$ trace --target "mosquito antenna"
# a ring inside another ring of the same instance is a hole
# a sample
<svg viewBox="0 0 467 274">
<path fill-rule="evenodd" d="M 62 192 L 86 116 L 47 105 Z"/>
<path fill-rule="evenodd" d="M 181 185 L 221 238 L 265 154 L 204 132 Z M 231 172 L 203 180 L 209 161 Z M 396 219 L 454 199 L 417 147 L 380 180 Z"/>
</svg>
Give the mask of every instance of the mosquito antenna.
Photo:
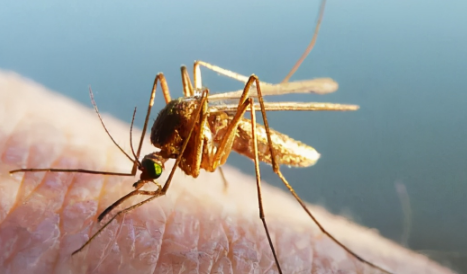
<svg viewBox="0 0 467 274">
<path fill-rule="evenodd" d="M 141 163 L 136 155 L 136 154 L 133 147 L 132 135 L 132 131 L 134 123 L 135 116 L 137 109 L 137 107 L 136 106 L 133 113 L 132 120 L 130 126 L 130 145 L 131 151 L 134 157 L 135 157 L 135 161 L 137 162 L 140 167 L 141 165 Z"/>
<path fill-rule="evenodd" d="M 325 4 L 326 0 L 322 0 L 319 12 L 318 19 L 312 39 L 305 51 L 300 58 L 296 63 L 291 70 L 283 80 L 282 83 L 288 82 L 290 78 L 296 71 L 300 66 L 307 56 L 311 51 L 313 49 L 316 42 L 317 37 L 321 23 L 324 14 Z"/>
<path fill-rule="evenodd" d="M 106 127 L 100 114 L 98 110 L 97 104 L 96 104 L 91 87 L 89 87 L 89 90 L 91 101 L 97 114 L 102 125 L 105 131 L 112 141 L 118 148 L 130 161 L 135 162 L 118 144 L 114 139 Z"/>
</svg>

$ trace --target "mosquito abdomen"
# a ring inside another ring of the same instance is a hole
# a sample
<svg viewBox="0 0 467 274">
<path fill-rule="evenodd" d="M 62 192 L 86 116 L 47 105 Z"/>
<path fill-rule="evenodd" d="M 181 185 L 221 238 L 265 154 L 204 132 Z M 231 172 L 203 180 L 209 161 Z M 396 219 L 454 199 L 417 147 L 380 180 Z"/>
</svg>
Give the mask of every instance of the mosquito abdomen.
<svg viewBox="0 0 467 274">
<path fill-rule="evenodd" d="M 286 135 L 271 129 L 270 132 L 272 141 L 272 145 L 276 156 L 276 160 L 282 165 L 297 167 L 308 167 L 314 165 L 321 155 L 312 147 L 293 139 Z M 251 120 L 246 119 L 242 119 L 238 126 L 236 138 L 233 145 L 233 149 L 238 153 L 250 158 L 254 159 L 252 132 Z M 259 160 L 266 163 L 271 164 L 271 157 L 269 149 L 266 131 L 264 126 L 257 124 L 256 129 L 258 148 L 258 152 Z"/>
</svg>

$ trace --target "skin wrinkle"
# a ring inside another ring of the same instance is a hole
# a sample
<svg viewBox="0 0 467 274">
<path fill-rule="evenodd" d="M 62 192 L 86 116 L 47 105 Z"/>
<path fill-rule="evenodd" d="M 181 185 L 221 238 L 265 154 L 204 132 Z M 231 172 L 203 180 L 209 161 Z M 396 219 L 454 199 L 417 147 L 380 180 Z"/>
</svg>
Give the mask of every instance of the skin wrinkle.
<svg viewBox="0 0 467 274">
<path fill-rule="evenodd" d="M 47 175 L 44 175 L 40 181 L 35 187 L 34 190 L 29 193 L 28 196 L 24 197 L 23 201 L 24 201 L 21 205 L 17 204 L 20 202 L 19 200 L 14 204 L 9 212 L 10 213 L 16 209 L 24 209 L 28 206 L 27 203 L 37 196 L 36 190 L 38 190 L 46 184 Z M 11 252 L 9 257 L 5 258 L 5 263 L 14 262 L 14 258 L 23 253 L 23 250 L 16 248 L 15 251 Z M 40 222 L 38 223 L 30 223 L 28 228 L 32 231 L 37 231 L 38 227 L 43 223 Z M 32 148 L 29 148 L 26 153 L 25 162 L 28 163 L 30 162 L 30 157 Z M 41 211 L 41 216 L 44 216 L 43 220 L 46 219 L 45 213 L 47 209 L 43 208 Z M 24 187 L 24 176 L 22 181 L 21 179 L 21 185 L 18 187 Z M 8 214 L 4 221 L 8 222 Z M 43 218 L 38 217 L 36 219 L 41 219 Z M 35 225 L 35 229 L 31 228 Z"/>
<path fill-rule="evenodd" d="M 215 255 L 222 253 L 222 243 L 225 238 L 225 234 L 222 234 L 223 230 L 220 225 L 221 219 L 211 215 L 210 217 L 202 216 L 202 211 L 209 211 L 210 209 L 207 205 L 203 205 L 203 207 L 198 209 L 199 215 L 203 217 L 201 217 L 200 228 L 199 233 L 200 231 L 199 246 L 199 250 L 203 250 L 208 249 L 205 253 L 210 259 L 201 259 L 200 266 L 200 273 L 211 273 L 214 266 L 217 262 L 219 256 Z M 207 233 L 209 230 L 209 226 L 215 227 L 214 228 L 212 233 Z M 198 203 L 201 204 L 199 200 Z M 204 266 L 207 264 L 209 266 Z M 202 265 L 203 262 L 205 265 Z"/>
<path fill-rule="evenodd" d="M 231 254 L 231 250 L 229 244 L 228 235 L 227 235 L 225 227 L 226 223 L 225 221 L 222 221 L 219 226 L 222 231 L 222 233 L 220 234 L 224 235 L 225 239 L 227 240 L 227 244 L 226 249 L 223 254 L 227 253 L 225 254 L 228 256 L 224 257 L 217 256 L 216 260 L 213 262 L 213 266 L 211 271 L 210 273 L 218 273 L 216 272 L 212 272 L 213 271 L 217 271 L 217 270 L 221 265 L 222 264 L 226 264 L 228 263 L 230 267 L 229 269 L 230 271 L 229 273 L 233 272 L 232 271 L 232 261 L 230 256 L 229 258 L 229 254 Z M 222 251 L 218 254 L 220 255 Z M 228 260 L 227 261 L 227 262 L 224 261 Z"/>
<path fill-rule="evenodd" d="M 224 225 L 225 222 L 223 220 L 225 217 L 221 213 L 219 220 L 221 220 L 222 221 L 217 224 L 216 224 L 219 230 L 219 235 L 221 239 L 220 243 L 217 243 L 217 246 L 219 246 L 219 250 L 216 257 L 216 261 L 213 264 L 213 269 L 216 269 L 222 265 L 226 265 L 227 264 L 232 272 L 231 267 L 232 263 L 231 260 L 226 257 L 222 257 L 221 255 L 229 254 L 230 249 L 229 242 L 226 231 Z"/>
<path fill-rule="evenodd" d="M 234 240 L 234 233 L 231 232 L 232 222 L 233 222 L 232 219 L 233 217 L 226 219 L 225 222 L 222 222 L 228 241 L 229 245 L 228 254 L 228 258 L 229 258 L 232 271 L 233 271 L 236 265 L 235 260 L 236 260 L 233 248 L 235 245 L 236 240 Z"/>
<path fill-rule="evenodd" d="M 243 272 L 248 268 L 251 274 L 255 269 L 259 268 L 261 253 L 259 252 L 260 248 L 258 243 L 254 241 L 255 232 L 254 231 L 255 228 L 250 225 L 251 220 L 243 220 L 240 222 L 245 222 L 247 225 L 237 228 L 240 233 L 236 236 L 240 236 L 232 243 L 233 247 L 237 246 L 237 248 L 231 248 L 236 251 L 234 251 L 234 257 L 237 263 L 236 265 L 238 270 Z"/>
<path fill-rule="evenodd" d="M 163 222 L 162 227 L 163 228 L 162 233 L 160 233 L 162 237 L 161 240 L 158 245 L 158 252 L 157 252 L 155 261 L 154 266 L 153 273 L 156 273 L 156 268 L 160 261 L 160 257 L 162 249 L 163 242 L 165 233 L 166 233 L 167 223 L 167 221 L 170 217 L 162 209 L 161 211 L 164 216 L 164 218 L 165 222 Z M 174 211 L 169 212 L 172 214 L 173 212 Z M 161 209 L 160 205 L 159 208 Z"/>
<path fill-rule="evenodd" d="M 158 259 L 154 273 L 157 273 L 158 268 L 167 269 L 167 265 L 165 261 L 167 253 L 167 242 L 173 242 L 171 237 L 170 239 L 171 234 L 168 228 L 172 228 L 172 224 L 171 221 L 175 219 L 174 216 L 178 213 L 172 209 L 177 207 L 177 205 L 181 200 L 183 193 L 184 192 L 178 194 L 173 201 L 173 202 L 172 206 L 174 207 L 168 211 L 171 213 L 167 216 L 163 235 L 159 254 Z M 165 181 L 166 177 L 165 175 L 164 178 L 160 181 Z M 167 168 L 168 171 L 171 168 Z M 173 268 L 172 271 L 173 273 Z"/>
<path fill-rule="evenodd" d="M 233 249 L 235 242 L 233 239 L 233 233 L 229 232 L 231 231 L 231 221 L 232 223 L 231 217 L 224 222 L 222 223 L 229 243 L 228 259 L 230 260 L 230 266 L 233 272 L 235 265 L 235 255 Z"/>
<path fill-rule="evenodd" d="M 61 229 L 60 230 L 65 238 L 67 231 L 65 231 L 63 220 L 66 220 L 66 217 L 64 216 L 65 212 L 64 211 L 68 208 L 64 205 L 66 204 L 70 205 L 69 201 L 71 198 L 71 192 L 73 191 L 73 187 L 75 184 L 79 176 L 84 176 L 71 173 L 71 174 L 68 175 L 71 177 L 72 182 L 67 189 L 66 193 L 65 194 L 62 208 L 58 212 L 61 217 L 60 220 L 60 225 Z M 54 273 L 60 273 L 56 271 L 58 266 L 59 261 L 57 259 L 53 268 L 54 269 Z M 102 183 L 101 185 L 105 185 L 105 181 L 109 178 L 105 178 Z M 96 216 L 97 211 L 93 211 L 96 213 L 93 216 L 94 219 Z M 60 166 L 56 164 L 55 164 L 52 166 Z M 89 165 L 90 168 L 93 165 Z M 99 198 L 97 202 L 98 203 L 100 199 Z M 68 155 L 67 153 L 64 155 Z M 98 204 L 96 205 L 98 208 Z"/>
<path fill-rule="evenodd" d="M 125 219 L 125 215 L 123 215 L 120 220 L 116 220 L 107 228 L 112 229 L 106 232 L 111 234 L 107 237 L 111 237 L 105 243 L 105 248 L 104 246 L 102 255 L 98 257 L 97 264 L 93 267 L 93 272 L 98 270 L 104 263 L 109 254 L 113 247 L 118 248 L 117 241 L 118 236 L 121 228 Z M 105 218 L 100 224 L 97 222 L 92 226 L 90 230 L 89 237 L 91 237 L 100 227 L 100 226 L 106 222 L 108 218 Z M 93 254 L 88 252 L 86 257 L 92 256 Z M 105 193 L 106 188 L 103 188 L 103 193 Z M 99 213 L 93 218 L 96 219 Z M 98 212 L 103 212 L 100 208 Z M 91 247 L 87 249 L 89 250 L 91 248 Z"/>
<path fill-rule="evenodd" d="M 101 203 L 101 202 L 103 199 L 103 195 L 104 195 L 107 184 L 107 181 L 113 177 L 115 176 L 105 176 L 103 181 L 102 186 L 97 197 L 97 207 L 99 210 Z M 87 234 L 89 239 L 92 235 L 91 233 L 92 231 L 92 227 L 90 227 L 89 230 L 89 231 Z M 107 162 L 110 162 L 110 152 L 107 152 Z M 90 249 L 87 249 L 86 254 L 87 257 L 88 255 L 88 250 Z M 97 211 L 96 214 L 94 217 L 95 219 L 97 216 Z"/>
<path fill-rule="evenodd" d="M 199 219 L 197 219 L 196 211 L 192 212 L 192 214 L 182 211 L 175 211 L 174 209 L 172 216 L 173 218 L 169 219 L 168 222 L 169 224 L 171 219 L 172 221 L 171 225 L 177 224 L 175 229 L 171 230 L 177 233 L 172 234 L 170 238 L 166 238 L 166 240 L 170 240 L 178 246 L 187 247 L 187 253 L 190 261 L 192 260 L 191 253 L 198 253 L 193 249 L 194 245 L 198 243 L 198 239 L 191 234 L 199 235 L 199 229 L 197 234 L 196 228 L 199 228 Z M 191 197 L 187 197 L 186 190 L 182 190 L 181 194 L 180 194 L 174 204 L 179 204 L 185 202 L 188 204 L 192 204 Z M 178 237 L 176 236 L 180 236 L 180 232 L 184 234 L 191 231 L 196 233 L 191 233 L 189 237 Z M 167 255 L 175 255 L 180 251 L 176 250 L 175 252 L 168 252 Z M 199 262 L 196 263 L 197 270 L 199 270 Z M 188 241 L 178 242 L 183 239 L 186 238 Z M 170 233 L 171 231 L 170 229 L 166 230 Z M 165 245 L 166 248 L 171 245 Z M 183 220 L 188 220 L 186 222 Z M 185 225 L 181 224 L 185 223 Z M 182 231 L 178 231 L 181 229 Z M 179 252 L 182 253 L 182 251 Z"/>
<path fill-rule="evenodd" d="M 227 237 L 225 233 L 225 231 L 222 225 L 223 221 L 219 218 L 211 218 L 211 222 L 212 224 L 213 222 L 216 227 L 215 231 L 218 233 L 216 233 L 217 238 L 215 239 L 209 239 L 216 241 L 214 247 L 213 245 L 212 254 L 210 254 L 210 255 L 212 259 L 208 273 L 211 273 L 218 263 L 222 263 L 218 260 L 221 258 L 220 254 L 224 253 L 225 255 L 225 251 L 229 249 L 228 246 L 228 242 Z M 208 229 L 207 228 L 203 228 L 199 231 L 205 231 L 204 234 L 209 234 L 207 233 Z"/>
<path fill-rule="evenodd" d="M 72 173 L 71 182 L 67 189 L 65 194 L 64 195 L 62 206 L 57 213 L 60 216 L 59 221 L 59 230 L 64 237 L 66 234 L 64 225 L 63 220 L 65 219 L 64 216 L 64 212 L 66 209 L 65 204 L 70 193 L 76 177 Z M 60 261 L 57 259 L 61 257 L 60 256 L 59 252 L 57 252 L 56 258 L 51 269 L 52 271 L 50 272 L 54 273 Z M 60 245 L 61 247 L 61 242 Z"/>
<path fill-rule="evenodd" d="M 226 250 L 220 248 L 216 250 L 218 258 L 212 265 L 212 274 L 219 268 L 229 272 L 228 259 L 233 273 L 240 273 L 238 263 L 252 258 L 247 266 L 252 270 L 254 260 L 258 260 L 258 265 L 263 267 L 268 257 L 261 253 L 270 252 L 258 213 L 254 179 L 225 166 L 227 179 L 233 180 L 226 195 L 221 195 L 223 187 L 218 175 L 202 172 L 197 180 L 177 172 L 170 190 L 166 195 L 126 215 L 131 226 L 138 230 L 138 220 L 152 220 L 151 227 L 164 227 L 162 244 L 156 266 L 159 266 L 170 243 L 165 236 L 172 234 L 172 216 L 177 217 L 181 214 L 191 214 L 192 218 L 179 219 L 181 226 L 194 221 L 203 222 L 208 215 L 215 216 L 220 223 L 217 227 L 199 225 L 198 229 L 205 229 L 208 233 L 220 227 L 227 241 Z M 81 160 L 75 164 L 82 166 L 86 163 L 99 169 L 119 171 L 128 169 L 128 162 L 109 141 L 92 110 L 78 106 L 56 95 L 52 95 L 33 83 L 26 84 L 16 75 L 0 73 L 0 104 L 27 106 L 28 113 L 33 114 L 30 119 L 44 123 L 51 123 L 70 137 L 60 141 L 78 151 L 70 151 Z M 264 205 L 267 211 L 267 220 L 274 237 L 278 254 L 309 254 L 309 249 L 314 258 L 310 263 L 314 272 L 340 269 L 340 273 L 354 273 L 358 271 L 366 273 L 376 273 L 370 268 L 362 266 L 326 237 L 319 233 L 289 194 L 262 183 Z M 372 258 L 373 262 L 396 269 L 396 273 L 419 273 L 421 268 L 426 273 L 453 273 L 445 269 L 380 237 L 374 232 L 357 226 L 339 217 L 335 217 L 314 206 L 309 208 L 322 221 L 324 226 L 365 258 Z M 130 252 L 126 238 L 124 230 L 118 238 L 115 233 L 118 223 L 113 223 L 83 252 L 60 264 L 60 271 L 74 273 L 121 273 L 129 260 L 132 264 L 145 263 L 144 257 L 131 260 L 121 255 Z M 71 182 L 71 188 L 80 183 L 95 195 L 85 194 L 79 201 L 100 199 L 96 214 L 119 197 L 130 190 L 135 178 L 112 178 L 112 183 L 103 180 L 100 193 L 83 183 L 81 176 L 104 178 L 97 175 L 76 175 Z M 83 242 L 83 235 L 96 227 L 95 223 L 85 226 L 86 222 L 95 222 L 95 217 L 89 220 L 87 209 L 92 209 L 92 205 L 82 204 L 86 212 L 76 217 L 77 230 L 65 235 L 59 235 L 59 254 L 65 257 Z M 32 237 L 26 226 L 10 223 L 10 229 L 4 219 L 0 224 L 0 250 L 7 248 L 5 240 L 19 236 L 21 241 L 12 247 L 28 252 L 35 247 L 47 249 L 47 245 L 31 245 Z M 19 183 L 20 178 L 27 178 L 22 174 L 11 177 L 7 174 L 9 169 L 20 167 L 22 163 L 5 165 L 0 163 L 0 178 L 14 178 L 0 182 Z M 128 136 L 128 125 L 122 125 L 112 119 L 106 119 L 106 123 L 116 136 Z M 31 212 L 19 212 L 16 205 L 10 212 L 9 220 L 29 220 Z M 304 269 L 292 268 L 294 257 L 279 256 L 283 266 L 293 273 Z M 162 226 L 153 226 L 160 221 L 152 209 L 159 206 L 166 217 Z M 89 151 L 99 154 L 104 148 L 109 154 L 104 161 L 95 161 Z M 311 247 L 296 250 L 296 240 L 304 236 Z M 54 258 L 39 254 L 32 254 L 41 264 Z M 189 251 L 179 253 L 178 260 L 191 259 Z M 71 127 L 68 117 L 81 117 Z M 199 235 L 202 231 L 198 231 L 197 253 L 202 252 Z M 36 145 L 42 140 L 32 138 L 32 144 L 23 144 L 23 146 Z M 6 271 L 13 266 L 2 264 L 0 271 Z M 0 124 L 11 121 L 6 117 L 0 117 Z M 136 255 L 139 250 L 138 242 L 133 242 Z M 16 262 L 25 262 L 26 258 L 15 257 Z M 9 158 L 6 147 L 2 159 Z M 66 217 L 57 215 L 60 222 L 64 222 Z M 116 244 L 109 245 L 109 239 L 116 239 Z M 104 263 L 97 270 L 95 261 Z M 146 152 L 154 149 L 145 143 Z M 72 194 L 69 188 L 64 201 Z M 11 225 L 18 225 L 15 231 L 11 230 Z M 41 269 L 26 269 L 36 273 Z M 153 273 L 161 273 L 161 269 L 156 268 Z M 284 236 L 285 244 L 277 239 Z M 53 177 L 39 175 L 48 180 Z M 165 175 L 171 168 L 168 163 Z M 181 236 L 191 235 L 190 230 Z M 261 273 L 267 269 L 255 269 Z M 270 269 L 276 273 L 274 264 Z M 42 193 L 47 198 L 51 193 Z M 348 271 L 339 267 L 349 267 Z M 228 250 L 228 257 L 223 256 Z M 58 201 L 51 200 L 52 205 Z"/>
<path fill-rule="evenodd" d="M 202 237 L 201 233 L 202 227 L 202 223 L 207 221 L 205 220 L 203 220 L 199 222 L 198 236 L 197 247 L 196 246 L 199 260 L 198 267 L 198 273 L 204 273 L 202 272 L 201 271 L 201 267 L 205 266 L 204 265 L 200 265 L 205 261 L 201 258 L 203 258 L 203 256 L 209 256 L 207 252 L 205 252 L 201 251 Z M 203 272 L 206 273 L 206 271 Z M 209 266 L 208 267 L 209 269 Z"/>
<path fill-rule="evenodd" d="M 157 235 L 161 236 L 159 237 L 161 238 L 157 238 L 156 245 L 157 243 L 157 248 L 154 252 L 155 252 L 153 267 L 150 272 L 154 273 L 159 262 L 160 256 L 160 252 L 162 247 L 164 236 L 166 229 L 167 217 L 166 212 L 164 212 L 160 206 L 157 207 L 158 211 L 163 217 L 163 222 L 158 221 L 154 224 L 158 227 L 157 228 L 155 227 L 153 228 L 157 230 Z"/>
<path fill-rule="evenodd" d="M 57 214 L 59 216 L 58 223 L 59 230 L 60 234 L 64 237 L 66 237 L 66 232 L 63 226 L 64 224 L 63 222 L 65 219 L 63 215 L 63 211 L 66 209 L 67 199 L 70 194 L 70 192 L 76 180 L 77 176 L 74 174 L 70 174 L 65 176 L 61 176 L 59 177 L 63 178 L 62 182 L 69 181 L 71 181 L 65 189 L 65 193 L 61 195 L 63 198 L 62 205 L 57 209 L 59 210 L 53 213 Z M 54 263 L 51 267 L 51 270 L 55 270 L 59 262 L 59 258 L 61 258 L 59 250 L 57 250 L 55 257 Z M 60 166 L 60 165 L 56 163 L 59 163 L 63 161 L 59 158 L 58 158 L 53 161 L 54 162 L 53 166 Z M 65 152 L 64 155 L 70 155 L 65 151 L 67 150 L 62 150 Z M 47 176 L 44 176 L 44 183 L 45 183 Z M 63 245 L 59 244 L 59 249 Z M 40 186 L 37 187 L 40 188 Z"/>
<path fill-rule="evenodd" d="M 160 250 L 157 258 L 155 270 L 154 270 L 155 272 L 153 273 L 156 273 L 156 269 L 162 264 L 161 259 L 163 252 L 164 248 L 164 243 L 167 238 L 167 223 L 171 220 L 174 213 L 174 211 L 170 209 L 169 214 L 166 214 L 166 221 L 164 227 L 164 231 L 162 234 L 162 239 L 163 239 L 160 246 Z"/>
<path fill-rule="evenodd" d="M 109 177 L 104 177 L 101 190 L 100 190 L 98 195 L 96 208 L 99 209 L 99 207 L 101 204 L 103 194 L 105 191 L 105 186 L 108 179 L 109 181 Z M 93 231 L 92 227 L 96 224 L 91 224 L 93 223 L 89 224 L 87 230 L 89 231 L 85 234 L 87 234 L 87 239 L 91 237 Z M 88 258 L 89 254 L 89 249 L 85 249 L 87 250 L 80 251 L 84 253 L 84 257 Z M 97 213 L 93 216 L 94 220 L 98 214 L 98 212 L 96 212 Z"/>
<path fill-rule="evenodd" d="M 24 184 L 26 177 L 22 176 L 19 184 L 16 189 L 16 193 L 14 201 L 5 213 L 0 215 L 0 220 L 2 222 L 8 218 L 11 212 L 17 205 L 20 201 L 16 198 L 20 195 L 20 191 Z M 9 157 L 5 154 L 7 153 L 9 149 L 8 150 L 7 144 L 12 143 L 10 142 L 16 143 L 16 139 L 14 141 L 15 135 L 10 133 L 11 137 L 7 137 L 5 143 L 5 147 L 2 146 L 5 152 L 3 153 L 2 154 L 2 160 L 7 157 Z M 27 157 L 28 159 L 30 149 L 26 149 L 25 152 L 26 152 L 23 156 L 23 162 L 27 162 Z M 18 128 L 19 124 L 15 124 L 17 125 L 12 127 L 13 128 L 11 132 L 15 132 L 15 129 Z M 4 210 L 0 211 L 0 212 L 4 212 Z M 3 218 L 1 215 L 4 215 Z M 3 207 L 3 202 L 2 205 Z"/>
<path fill-rule="evenodd" d="M 202 263 L 200 258 L 202 254 L 200 251 L 200 247 L 201 231 L 201 222 L 202 221 L 198 220 L 198 230 L 197 241 L 195 247 L 196 245 L 196 251 L 198 259 L 197 271 L 199 274 L 200 270 L 201 264 Z"/>
</svg>

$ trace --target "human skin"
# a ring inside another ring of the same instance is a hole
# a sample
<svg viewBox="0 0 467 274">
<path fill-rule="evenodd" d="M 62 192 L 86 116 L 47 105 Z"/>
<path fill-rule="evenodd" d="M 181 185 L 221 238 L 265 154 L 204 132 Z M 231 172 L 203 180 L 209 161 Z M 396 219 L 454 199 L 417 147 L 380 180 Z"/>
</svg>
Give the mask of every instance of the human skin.
<svg viewBox="0 0 467 274">
<path fill-rule="evenodd" d="M 278 273 L 259 216 L 255 179 L 229 167 L 224 167 L 229 186 L 224 192 L 220 174 L 203 172 L 196 180 L 178 171 L 167 194 L 115 220 L 83 251 L 71 257 L 72 252 L 81 246 L 99 226 L 96 222 L 97 215 L 113 202 L 130 191 L 137 177 L 125 177 L 64 173 L 16 173 L 10 176 L 9 170 L 25 167 L 44 167 L 79 168 L 121 172 L 129 172 L 132 164 L 110 141 L 94 112 L 13 73 L 0 72 L 0 273 Z M 263 199 L 266 216 L 276 250 L 284 273 L 380 273 L 359 262 L 321 233 L 290 194 L 262 183 Z M 373 230 L 361 227 L 341 217 L 331 215 L 319 207 L 309 205 L 310 209 L 330 232 L 361 256 L 394 273 L 454 273 L 449 270 L 380 236 Z M 105 123 L 116 140 L 128 151 L 129 126 L 104 114 Z M 143 147 L 143 155 L 154 150 L 147 137 Z M 159 181 L 162 185 L 172 166 L 171 160 Z M 126 206 L 142 199 L 132 199 Z M 135 130 L 135 141 L 141 133 Z"/>
</svg>

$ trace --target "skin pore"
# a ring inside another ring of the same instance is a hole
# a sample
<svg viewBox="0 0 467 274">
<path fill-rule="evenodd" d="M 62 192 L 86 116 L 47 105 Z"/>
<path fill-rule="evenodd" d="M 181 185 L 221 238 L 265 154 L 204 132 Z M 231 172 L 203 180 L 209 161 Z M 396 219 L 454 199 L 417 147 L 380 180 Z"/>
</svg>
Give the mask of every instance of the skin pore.
<svg viewBox="0 0 467 274">
<path fill-rule="evenodd" d="M 78 248 L 97 230 L 96 217 L 110 204 L 130 191 L 137 178 L 65 173 L 20 173 L 9 176 L 8 170 L 24 167 L 43 167 L 82 168 L 108 171 L 129 172 L 132 165 L 109 140 L 92 109 L 73 102 L 13 73 L 0 71 L 0 248 L 0 268 L 2 273 L 252 273 L 277 273 L 276 267 L 259 217 L 255 179 L 229 167 L 224 168 L 229 185 L 224 193 L 220 174 L 203 172 L 196 180 L 177 171 L 171 187 L 167 194 L 117 219 L 86 249 L 72 257 L 71 253 Z M 349 255 L 320 232 L 295 201 L 290 194 L 262 183 L 266 217 L 284 273 L 336 272 L 343 273 L 377 273 Z M 310 206 L 311 210 L 328 230 L 363 257 L 395 273 L 453 273 L 420 255 L 409 251 L 381 237 L 374 231 L 354 224 L 341 217 L 334 216 L 315 206 Z M 104 115 L 105 123 L 116 140 L 129 151 L 129 125 Z M 170 160 L 159 183 L 163 184 L 171 168 Z M 146 139 L 143 149 L 143 155 L 154 149 Z M 135 130 L 133 140 L 139 140 L 140 132 Z M 145 197 L 130 200 L 132 205 Z"/>
</svg>

